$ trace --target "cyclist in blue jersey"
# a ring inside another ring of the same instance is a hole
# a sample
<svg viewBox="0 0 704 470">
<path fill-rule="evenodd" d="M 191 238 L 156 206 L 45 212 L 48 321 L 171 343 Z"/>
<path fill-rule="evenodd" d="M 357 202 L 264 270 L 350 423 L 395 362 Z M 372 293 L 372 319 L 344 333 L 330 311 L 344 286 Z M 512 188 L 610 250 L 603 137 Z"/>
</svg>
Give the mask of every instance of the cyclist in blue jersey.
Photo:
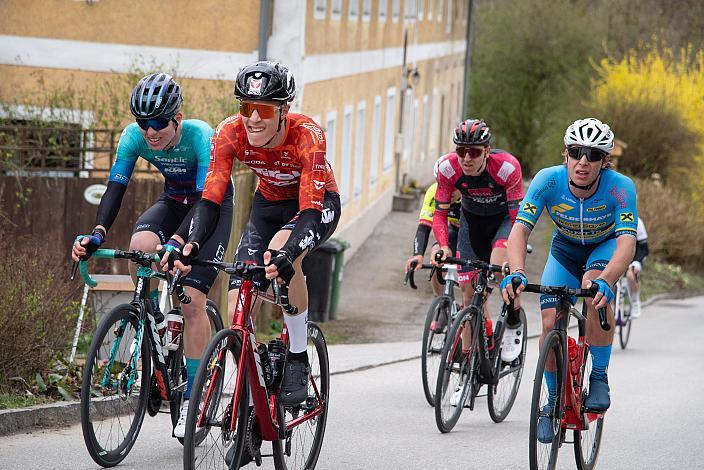
<svg viewBox="0 0 704 470">
<path fill-rule="evenodd" d="M 137 121 L 125 127 L 120 137 L 115 162 L 111 169 L 106 191 L 101 200 L 92 234 L 81 238 L 73 245 L 72 258 L 76 261 L 89 257 L 103 242 L 118 213 L 125 192 L 137 160 L 141 157 L 157 168 L 164 177 L 164 191 L 156 202 L 139 217 L 135 225 L 130 243 L 130 249 L 154 252 L 160 244 L 168 251 L 181 247 L 185 241 L 175 233 L 182 224 L 189 224 L 192 206 L 200 199 L 209 163 L 211 138 L 214 130 L 206 123 L 196 119 L 184 120 L 180 108 L 182 101 L 181 89 L 170 75 L 163 73 L 153 73 L 141 79 L 131 93 L 130 110 Z M 187 293 L 192 299 L 192 303 L 182 305 L 185 325 L 184 346 L 188 378 L 180 418 L 174 430 L 174 437 L 183 437 L 191 387 L 195 376 L 202 352 L 210 337 L 210 324 L 205 311 L 206 296 L 217 276 L 217 271 L 211 268 L 195 267 L 183 281 Z M 232 222 L 233 204 L 233 187 L 230 181 L 220 212 L 217 225 L 210 240 L 201 249 L 201 257 L 222 261 L 226 250 Z M 157 284 L 153 283 L 150 290 L 155 320 L 164 329 L 164 316 L 159 308 Z M 129 265 L 134 277 L 134 265 Z"/>
<path fill-rule="evenodd" d="M 609 126 L 594 118 L 576 120 L 569 126 L 564 137 L 564 164 L 540 170 L 533 180 L 522 203 L 508 240 L 508 257 L 512 272 L 501 284 L 504 301 L 518 296 L 527 282 L 525 270 L 526 247 L 529 235 L 545 207 L 556 226 L 552 239 L 549 257 L 540 284 L 587 288 L 595 283 L 599 290 L 593 300 L 588 301 L 587 338 L 592 356 L 592 369 L 585 408 L 603 412 L 611 406 L 607 373 L 614 330 L 614 316 L 609 304 L 614 297 L 613 286 L 633 260 L 636 239 L 637 215 L 635 186 L 631 179 L 607 167 L 613 145 L 614 136 Z M 552 421 L 548 418 L 556 401 L 557 378 L 554 371 L 544 374 L 549 393 L 549 399 L 538 423 L 538 439 L 545 444 L 553 439 Z M 542 329 L 540 345 L 554 324 L 556 300 L 554 296 L 542 295 L 541 300 Z M 599 326 L 596 308 L 606 307 L 610 331 L 603 331 Z M 511 281 L 518 278 L 522 283 L 514 292 Z"/>
</svg>

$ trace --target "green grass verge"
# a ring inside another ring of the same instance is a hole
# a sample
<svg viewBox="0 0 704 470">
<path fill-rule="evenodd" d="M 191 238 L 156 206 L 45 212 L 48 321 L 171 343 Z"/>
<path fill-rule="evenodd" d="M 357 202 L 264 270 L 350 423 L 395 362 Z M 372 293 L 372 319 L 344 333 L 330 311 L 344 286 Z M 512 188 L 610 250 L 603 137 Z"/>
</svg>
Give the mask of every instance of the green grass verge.
<svg viewBox="0 0 704 470">
<path fill-rule="evenodd" d="M 50 400 L 45 397 L 30 396 L 22 394 L 4 393 L 0 393 L 0 410 L 22 408 L 51 402 L 53 400 Z"/>
<path fill-rule="evenodd" d="M 648 259 L 645 264 L 641 279 L 641 298 L 645 300 L 653 296 L 660 294 L 671 294 L 677 296 L 687 296 L 697 294 L 704 292 L 704 276 L 691 272 L 685 271 L 679 266 Z"/>
</svg>

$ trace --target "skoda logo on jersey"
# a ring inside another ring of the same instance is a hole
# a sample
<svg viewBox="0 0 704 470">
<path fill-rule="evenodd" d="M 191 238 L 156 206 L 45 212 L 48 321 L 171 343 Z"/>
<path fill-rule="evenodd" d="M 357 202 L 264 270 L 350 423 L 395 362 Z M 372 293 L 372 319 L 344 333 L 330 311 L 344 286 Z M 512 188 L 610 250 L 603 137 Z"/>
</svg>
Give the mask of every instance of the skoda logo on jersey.
<svg viewBox="0 0 704 470">
<path fill-rule="evenodd" d="M 252 256 L 257 253 L 258 250 L 249 248 L 247 249 L 249 256 Z"/>
<path fill-rule="evenodd" d="M 262 91 L 262 79 L 260 79 L 252 78 L 249 83 L 249 88 L 248 93 L 252 95 L 261 95 Z"/>
<path fill-rule="evenodd" d="M 316 190 L 319 190 L 323 188 L 325 184 L 325 182 L 323 181 L 313 180 L 314 186 Z"/>
</svg>

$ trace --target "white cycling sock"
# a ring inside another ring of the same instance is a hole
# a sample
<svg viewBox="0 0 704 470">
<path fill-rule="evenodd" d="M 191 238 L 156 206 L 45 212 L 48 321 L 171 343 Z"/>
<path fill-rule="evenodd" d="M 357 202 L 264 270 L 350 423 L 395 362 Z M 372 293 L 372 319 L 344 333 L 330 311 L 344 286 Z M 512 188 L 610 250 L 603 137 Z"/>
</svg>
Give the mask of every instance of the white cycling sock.
<svg viewBox="0 0 704 470">
<path fill-rule="evenodd" d="M 300 353 L 306 351 L 307 347 L 307 321 L 308 309 L 294 316 L 284 313 L 285 324 L 287 326 L 289 338 L 289 350 L 293 353 Z"/>
</svg>

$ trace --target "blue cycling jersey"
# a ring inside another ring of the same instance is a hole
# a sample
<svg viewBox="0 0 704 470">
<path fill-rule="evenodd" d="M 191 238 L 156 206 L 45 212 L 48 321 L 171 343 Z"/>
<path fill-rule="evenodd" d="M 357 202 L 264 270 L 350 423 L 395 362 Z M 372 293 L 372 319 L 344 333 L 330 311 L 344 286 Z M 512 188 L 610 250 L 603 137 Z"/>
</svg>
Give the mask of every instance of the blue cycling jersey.
<svg viewBox="0 0 704 470">
<path fill-rule="evenodd" d="M 588 198 L 580 199 L 573 195 L 569 188 L 568 169 L 563 165 L 559 165 L 541 170 L 535 176 L 522 202 L 516 221 L 532 229 L 544 208 L 547 208 L 558 232 L 571 242 L 584 245 L 600 243 L 607 239 L 625 234 L 636 236 L 638 217 L 636 207 L 636 192 L 634 183 L 630 178 L 610 169 L 603 169 L 596 192 Z"/>
<path fill-rule="evenodd" d="M 182 132 L 179 141 L 175 146 L 167 150 L 155 151 L 149 147 L 136 123 L 129 124 L 123 131 L 118 144 L 116 159 L 110 172 L 109 181 L 114 181 L 127 186 L 138 158 L 142 157 L 156 167 L 161 172 L 165 179 L 164 189 L 167 195 L 173 199 L 188 204 L 196 202 L 202 192 L 210 158 L 210 147 L 213 130 L 208 124 L 200 120 L 191 119 L 181 121 Z"/>
</svg>

